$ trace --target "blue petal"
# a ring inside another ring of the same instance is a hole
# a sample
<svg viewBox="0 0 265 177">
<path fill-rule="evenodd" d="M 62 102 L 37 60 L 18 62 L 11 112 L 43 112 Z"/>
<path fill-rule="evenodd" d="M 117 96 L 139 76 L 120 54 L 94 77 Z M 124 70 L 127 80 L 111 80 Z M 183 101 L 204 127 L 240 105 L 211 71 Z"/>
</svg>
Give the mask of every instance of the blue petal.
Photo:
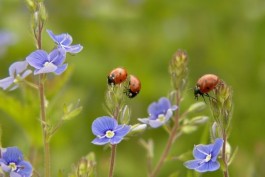
<svg viewBox="0 0 265 177">
<path fill-rule="evenodd" d="M 12 171 L 10 172 L 10 177 L 24 177 L 24 176 L 22 176 L 20 174 L 14 171 Z M 25 176 L 26 177 L 26 176 Z"/>
<path fill-rule="evenodd" d="M 106 116 L 102 116 L 104 117 L 100 117 L 93 121 L 92 126 L 92 131 L 94 135 L 99 136 L 104 136 L 106 131 L 109 130 L 114 130 L 118 125 L 117 121 L 113 118 Z"/>
<path fill-rule="evenodd" d="M 7 162 L 13 162 L 17 164 L 22 161 L 23 161 L 23 155 L 21 151 L 16 147 L 10 147 L 1 149 L 2 153 L 2 158 Z"/>
<path fill-rule="evenodd" d="M 23 177 L 30 177 L 32 173 L 32 167 L 30 163 L 26 161 L 22 161 L 16 165 L 20 166 L 18 167 L 22 167 L 18 169 L 20 170 L 17 170 L 17 173 L 21 175 Z"/>
<path fill-rule="evenodd" d="M 168 98 L 164 97 L 163 97 L 159 99 L 158 104 L 160 108 L 160 109 L 165 110 L 169 109 L 171 106 L 171 104 Z"/>
<path fill-rule="evenodd" d="M 209 144 L 211 145 L 197 145 L 194 147 L 193 154 L 196 160 L 197 159 L 205 159 L 207 155 L 211 154 L 212 148 L 213 148 L 213 144 Z"/>
<path fill-rule="evenodd" d="M 123 136 L 114 136 L 114 137 L 110 139 L 110 144 L 117 144 L 121 142 L 123 138 Z"/>
<path fill-rule="evenodd" d="M 68 64 L 64 64 L 60 66 L 58 66 L 58 68 L 54 71 L 55 73 L 55 74 L 59 75 L 63 73 L 67 68 Z"/>
<path fill-rule="evenodd" d="M 9 75 L 13 77 L 16 77 L 16 75 L 22 73 L 27 68 L 28 64 L 26 61 L 17 61 L 19 62 L 14 62 L 9 68 Z"/>
<path fill-rule="evenodd" d="M 47 32 L 54 42 L 58 43 L 56 36 L 52 31 L 47 29 L 46 32 L 47 30 Z"/>
<path fill-rule="evenodd" d="M 66 52 L 72 53 L 70 54 L 75 54 L 80 52 L 83 48 L 84 47 L 79 44 L 76 45 L 66 46 L 62 47 L 66 50 Z"/>
<path fill-rule="evenodd" d="M 106 144 L 110 142 L 110 139 L 105 137 L 103 138 L 96 138 L 90 143 L 92 143 L 96 145 L 102 145 Z"/>
<path fill-rule="evenodd" d="M 165 116 L 165 122 L 166 122 L 172 117 L 173 113 L 174 112 L 170 109 L 168 109 Z"/>
<path fill-rule="evenodd" d="M 220 165 L 219 162 L 214 162 L 208 161 L 210 162 L 204 163 L 202 165 L 195 169 L 196 171 L 200 172 L 215 171 L 218 169 L 219 169 Z"/>
<path fill-rule="evenodd" d="M 48 73 L 53 72 L 57 69 L 57 65 L 56 67 L 53 63 L 50 63 L 46 66 L 45 66 L 42 68 L 38 70 L 36 70 L 34 71 L 34 75 L 40 74 L 43 73 Z"/>
<path fill-rule="evenodd" d="M 14 80 L 14 78 L 12 77 L 7 77 L 5 78 L 0 80 L 0 87 L 5 90 L 13 84 Z"/>
<path fill-rule="evenodd" d="M 115 132 L 115 136 L 123 137 L 127 134 L 128 134 L 130 130 L 130 126 L 126 125 L 121 125 L 117 126 L 117 128 L 113 131 Z"/>
<path fill-rule="evenodd" d="M 60 44 L 63 46 L 67 46 L 71 45 L 72 41 L 73 41 L 72 36 L 67 33 L 63 34 L 60 35 L 63 35 L 63 39 L 61 41 L 60 39 Z"/>
<path fill-rule="evenodd" d="M 49 61 L 51 61 L 54 65 L 58 66 L 60 65 L 65 61 L 66 55 L 64 50 L 60 48 L 56 48 L 58 49 L 54 49 L 49 55 Z"/>
<path fill-rule="evenodd" d="M 148 108 L 148 112 L 150 116 L 150 119 L 156 119 L 158 115 L 158 110 L 159 112 L 158 108 L 159 110 L 158 105 L 156 102 L 154 102 L 150 104 Z"/>
<path fill-rule="evenodd" d="M 216 160 L 221 149 L 224 141 L 222 140 L 224 139 L 218 138 L 215 140 L 214 146 L 213 144 L 212 156 L 211 160 L 213 161 L 217 161 Z"/>
<path fill-rule="evenodd" d="M 165 123 L 157 120 L 149 120 L 149 125 L 153 128 L 157 128 L 163 125 Z"/>
<path fill-rule="evenodd" d="M 185 167 L 189 169 L 195 169 L 201 166 L 202 164 L 203 162 L 204 164 L 203 160 L 188 160 L 190 161 L 186 161 L 184 164 Z"/>
<path fill-rule="evenodd" d="M 33 52 L 27 57 L 26 56 L 26 60 L 29 64 L 30 65 L 33 67 L 37 69 L 41 69 L 43 67 L 44 63 L 48 61 L 48 55 L 46 51 L 41 50 L 37 50 Z"/>
</svg>

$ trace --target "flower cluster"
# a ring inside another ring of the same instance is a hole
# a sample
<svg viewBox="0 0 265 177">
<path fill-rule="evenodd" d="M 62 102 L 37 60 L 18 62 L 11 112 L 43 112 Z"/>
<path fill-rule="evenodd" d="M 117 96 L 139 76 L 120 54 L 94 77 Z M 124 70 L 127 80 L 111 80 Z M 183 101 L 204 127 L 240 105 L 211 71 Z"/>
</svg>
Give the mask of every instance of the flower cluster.
<svg viewBox="0 0 265 177">
<path fill-rule="evenodd" d="M 9 173 L 10 175 L 10 177 L 30 177 L 32 174 L 32 168 L 31 164 L 23 159 L 23 155 L 21 151 L 16 147 L 10 147 L 6 148 L 1 148 L 1 152 L 0 165 L 3 171 Z"/>
<path fill-rule="evenodd" d="M 33 52 L 28 56 L 27 56 L 25 61 L 16 62 L 11 65 L 9 69 L 9 77 L 0 80 L 0 87 L 5 90 L 15 90 L 18 86 L 18 81 L 22 81 L 33 72 L 31 70 L 27 69 L 28 65 L 32 66 L 35 70 L 34 71 L 34 75 L 42 74 L 47 73 L 53 73 L 59 75 L 63 73 L 67 68 L 68 64 L 64 63 L 66 58 L 66 53 L 75 54 L 81 51 L 84 48 L 79 44 L 75 45 L 71 45 L 73 39 L 69 34 L 65 33 L 57 35 L 53 34 L 52 30 L 47 30 L 48 34 L 57 45 L 55 49 L 49 53 L 43 50 L 37 50 Z"/>
</svg>

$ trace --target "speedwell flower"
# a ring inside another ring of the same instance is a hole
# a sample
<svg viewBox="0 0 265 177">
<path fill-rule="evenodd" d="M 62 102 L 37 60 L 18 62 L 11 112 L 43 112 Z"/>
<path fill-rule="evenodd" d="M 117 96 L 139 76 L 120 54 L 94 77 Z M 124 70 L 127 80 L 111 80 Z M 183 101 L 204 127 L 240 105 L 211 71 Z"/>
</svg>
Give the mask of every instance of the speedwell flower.
<svg viewBox="0 0 265 177">
<path fill-rule="evenodd" d="M 23 160 L 23 155 L 20 150 L 16 147 L 9 147 L 7 148 L 1 148 L 1 152 L 0 165 L 3 171 L 9 173 L 10 175 L 10 177 L 30 177 L 32 173 L 32 167 L 30 163 L 26 161 Z"/>
<path fill-rule="evenodd" d="M 10 76 L 0 80 L 0 87 L 4 89 L 5 90 L 7 89 L 12 90 L 16 89 L 18 86 L 18 82 L 20 79 L 24 79 L 26 77 L 33 72 L 31 70 L 27 69 L 28 63 L 25 61 L 17 61 L 19 62 L 14 62 L 9 68 L 9 74 Z"/>
<path fill-rule="evenodd" d="M 217 138 L 214 143 L 215 144 L 203 145 L 197 145 L 195 146 L 193 151 L 193 155 L 195 158 L 195 160 L 191 160 L 184 163 L 184 164 L 188 169 L 192 169 L 199 172 L 216 171 L 220 166 L 219 162 L 217 160 L 218 155 L 223 144 L 223 139 L 219 138 Z"/>
<path fill-rule="evenodd" d="M 92 130 L 93 134 L 97 136 L 92 142 L 94 144 L 99 145 L 103 145 L 108 143 L 112 144 L 116 144 L 120 143 L 123 138 L 130 130 L 130 126 L 126 125 L 118 125 L 117 120 L 113 118 L 107 116 L 103 116 L 96 119 L 92 124 Z"/>
<path fill-rule="evenodd" d="M 59 48 L 52 51 L 52 52 L 48 54 L 46 51 L 42 50 L 37 50 L 33 52 L 27 57 L 26 56 L 26 60 L 29 64 L 30 65 L 35 68 L 34 75 L 40 74 L 43 73 L 48 73 L 53 72 L 58 75 L 59 75 L 65 71 L 68 65 L 67 64 L 63 64 L 65 60 L 66 56 L 65 54 L 66 54 L 64 50 Z"/>
<path fill-rule="evenodd" d="M 174 112 L 178 107 L 175 105 L 171 105 L 171 104 L 168 98 L 163 97 L 159 99 L 158 102 L 154 102 L 149 105 L 148 109 L 149 117 L 147 118 L 139 118 L 138 120 L 143 123 L 148 124 L 152 127 L 155 128 L 159 127 L 166 123 L 170 118 L 173 114 L 173 110 Z"/>
<path fill-rule="evenodd" d="M 83 48 L 84 47 L 79 44 L 75 45 L 71 45 L 72 41 L 73 41 L 72 37 L 68 33 L 64 33 L 57 35 L 54 34 L 51 30 L 47 30 L 47 32 L 52 39 L 58 46 L 58 48 L 61 48 L 65 50 L 65 51 L 70 53 L 73 54 L 79 53 Z"/>
</svg>

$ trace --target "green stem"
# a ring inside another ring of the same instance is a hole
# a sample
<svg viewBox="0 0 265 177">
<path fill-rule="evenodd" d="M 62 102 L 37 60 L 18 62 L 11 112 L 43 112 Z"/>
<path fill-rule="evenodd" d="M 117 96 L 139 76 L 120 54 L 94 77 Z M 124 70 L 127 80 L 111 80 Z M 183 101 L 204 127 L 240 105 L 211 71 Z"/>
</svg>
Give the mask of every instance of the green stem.
<svg viewBox="0 0 265 177">
<path fill-rule="evenodd" d="M 222 159 L 224 163 L 225 167 L 224 171 L 223 172 L 224 177 L 229 177 L 228 166 L 226 155 L 226 148 L 227 138 L 225 130 L 223 133 L 223 139 L 224 141 L 222 149 Z"/>
<path fill-rule="evenodd" d="M 50 151 L 49 140 L 48 133 L 46 128 L 47 122 L 46 114 L 45 103 L 44 83 L 44 81 L 43 81 L 45 76 L 44 74 L 40 74 L 39 77 L 39 88 L 40 106 L 41 115 L 42 131 L 43 136 L 44 152 L 44 163 L 45 173 L 45 177 L 50 177 Z"/>
<path fill-rule="evenodd" d="M 160 158 L 160 159 L 156 166 L 152 172 L 149 176 L 150 177 L 156 177 L 158 174 L 165 161 L 165 160 L 169 153 L 172 146 L 176 139 L 177 131 L 178 133 L 179 123 L 179 112 L 177 108 L 174 120 L 174 125 L 172 129 L 169 137 L 165 148 L 161 157 Z M 179 92 L 176 92 L 176 102 L 179 106 L 180 98 Z"/>
<path fill-rule="evenodd" d="M 110 166 L 109 173 L 109 177 L 113 177 L 114 168 L 115 164 L 115 160 L 116 152 L 117 145 L 112 145 L 111 148 L 111 153 Z"/>
</svg>

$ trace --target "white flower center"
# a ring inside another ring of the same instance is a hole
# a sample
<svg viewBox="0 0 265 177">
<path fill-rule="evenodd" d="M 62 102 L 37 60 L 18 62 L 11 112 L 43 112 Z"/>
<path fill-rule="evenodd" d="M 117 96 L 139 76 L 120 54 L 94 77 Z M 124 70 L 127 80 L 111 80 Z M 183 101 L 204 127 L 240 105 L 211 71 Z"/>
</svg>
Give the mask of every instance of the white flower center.
<svg viewBox="0 0 265 177">
<path fill-rule="evenodd" d="M 109 130 L 105 133 L 105 136 L 108 138 L 112 138 L 115 134 L 113 131 Z"/>
<path fill-rule="evenodd" d="M 17 165 L 13 162 L 10 162 L 8 166 L 11 168 L 11 171 L 15 171 L 17 169 Z"/>
<path fill-rule="evenodd" d="M 164 122 L 165 120 L 165 115 L 163 114 L 159 114 L 157 120 L 161 122 Z"/>
<path fill-rule="evenodd" d="M 211 154 L 208 154 L 205 159 L 205 162 L 209 162 L 211 159 Z"/>
<path fill-rule="evenodd" d="M 51 65 L 53 64 L 49 62 L 45 62 L 44 65 L 44 67 L 46 67 L 50 65 Z"/>
</svg>

